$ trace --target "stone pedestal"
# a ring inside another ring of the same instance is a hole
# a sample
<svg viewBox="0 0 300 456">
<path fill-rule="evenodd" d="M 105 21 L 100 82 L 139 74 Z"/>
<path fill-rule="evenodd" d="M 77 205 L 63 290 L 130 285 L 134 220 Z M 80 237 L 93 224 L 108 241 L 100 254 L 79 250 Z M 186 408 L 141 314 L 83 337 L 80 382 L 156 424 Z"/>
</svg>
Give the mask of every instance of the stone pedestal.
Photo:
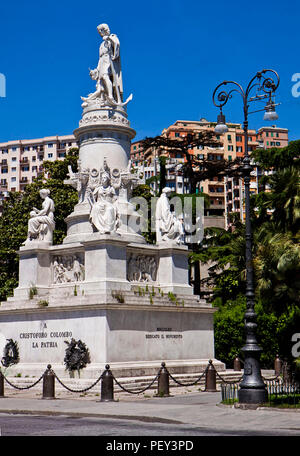
<svg viewBox="0 0 300 456">
<path fill-rule="evenodd" d="M 189 254 L 187 246 L 178 246 L 173 243 L 162 243 L 158 245 L 160 261 L 159 262 L 158 279 L 163 290 L 169 292 L 193 295 L 193 288 L 188 284 L 188 256 Z"/>
<path fill-rule="evenodd" d="M 73 338 L 82 340 L 89 349 L 91 362 L 81 375 L 82 378 L 97 378 L 107 363 L 113 363 L 117 366 L 116 375 L 125 376 L 151 375 L 159 368 L 162 361 L 166 361 L 168 366 L 173 365 L 177 367 L 172 371 L 181 373 L 196 372 L 206 367 L 209 358 L 214 359 L 213 313 L 215 309 L 198 300 L 194 297 L 178 296 L 178 303 L 164 296 L 155 289 L 155 296 L 151 291 L 141 294 L 137 291 L 125 291 L 114 296 L 111 292 L 90 296 L 80 294 L 65 296 L 49 296 L 48 306 L 40 306 L 38 295 L 30 300 L 4 302 L 0 308 L 1 329 L 0 336 L 4 338 L 11 338 L 18 343 L 21 363 L 10 369 L 11 372 L 19 372 L 23 375 L 41 375 L 48 363 L 52 365 L 57 373 L 62 377 L 70 375 L 64 370 L 65 342 Z M 224 364 L 216 362 L 220 369 L 224 369 Z"/>
<path fill-rule="evenodd" d="M 118 235 L 102 235 L 92 232 L 83 243 L 73 243 L 56 246 L 38 244 L 20 248 L 20 284 L 13 296 L 0 306 L 1 335 L 2 339 L 12 338 L 18 342 L 20 353 L 20 365 L 16 366 L 17 371 L 26 374 L 43 370 L 48 363 L 56 366 L 61 375 L 68 375 L 63 369 L 63 361 L 66 347 L 65 340 L 81 339 L 90 350 L 91 362 L 85 376 L 97 377 L 106 363 L 117 363 L 119 376 L 123 365 L 127 376 L 130 371 L 137 373 L 136 364 L 150 363 L 152 367 L 166 361 L 180 365 L 179 360 L 188 362 L 186 372 L 191 372 L 214 356 L 213 315 L 216 309 L 192 294 L 192 288 L 187 284 L 188 264 L 188 251 L 185 246 L 169 245 L 143 245 L 130 242 L 130 238 Z M 30 298 L 30 291 L 33 287 L 36 293 Z M 59 271 L 63 265 L 64 275 Z"/>
<path fill-rule="evenodd" d="M 86 294 L 94 294 L 98 291 L 117 290 L 130 290 L 130 285 L 126 279 L 126 247 L 128 243 L 119 235 L 100 235 L 96 232 L 95 235 L 87 237 L 85 242 L 82 243 L 85 250 L 85 280 L 80 289 Z"/>
</svg>

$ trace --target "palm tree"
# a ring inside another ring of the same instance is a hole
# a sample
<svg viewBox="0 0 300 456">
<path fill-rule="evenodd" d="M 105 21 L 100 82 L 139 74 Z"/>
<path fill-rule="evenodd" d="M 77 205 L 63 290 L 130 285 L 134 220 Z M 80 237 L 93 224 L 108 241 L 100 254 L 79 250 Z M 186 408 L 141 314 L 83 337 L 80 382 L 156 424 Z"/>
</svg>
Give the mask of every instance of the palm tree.
<svg viewBox="0 0 300 456">
<path fill-rule="evenodd" d="M 289 305 L 300 305 L 300 245 L 294 242 L 289 233 L 272 233 L 272 225 L 264 225 L 258 234 L 257 238 L 260 239 L 254 261 L 257 286 L 257 292 L 265 304 L 266 310 L 271 308 L 279 313 L 286 310 Z M 268 232 L 267 228 L 270 228 Z"/>
</svg>

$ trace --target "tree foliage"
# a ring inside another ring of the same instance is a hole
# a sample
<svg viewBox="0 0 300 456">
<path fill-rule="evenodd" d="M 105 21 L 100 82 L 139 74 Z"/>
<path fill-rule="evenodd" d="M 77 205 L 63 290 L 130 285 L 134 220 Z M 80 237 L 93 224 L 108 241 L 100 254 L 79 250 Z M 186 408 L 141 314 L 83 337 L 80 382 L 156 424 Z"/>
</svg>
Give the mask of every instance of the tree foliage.
<svg viewBox="0 0 300 456">
<path fill-rule="evenodd" d="M 291 337 L 295 332 L 299 332 L 300 318 L 300 248 L 299 244 L 300 216 L 300 164 L 299 159 L 300 141 L 293 141 L 289 146 L 280 149 L 258 150 L 252 154 L 255 164 L 267 172 L 262 181 L 265 190 L 251 197 L 251 213 L 253 233 L 253 264 L 255 275 L 256 309 L 258 322 L 257 337 L 263 351 L 261 359 L 264 366 L 271 367 L 277 351 L 283 357 L 291 358 Z M 213 262 L 209 269 L 210 277 L 205 280 L 214 285 L 212 301 L 221 308 L 215 315 L 216 356 L 229 362 L 241 341 L 237 338 L 234 351 L 230 346 L 229 342 L 223 343 L 221 339 L 230 341 L 231 334 L 235 341 L 235 324 L 240 328 L 244 310 L 240 300 L 245 292 L 245 226 L 236 217 L 229 230 L 207 228 L 200 251 L 194 256 L 204 262 Z"/>
<path fill-rule="evenodd" d="M 67 178 L 68 166 L 72 166 L 73 171 L 77 170 L 78 149 L 74 148 L 69 150 L 65 160 L 52 162 L 48 161 L 44 162 L 44 174 L 35 179 L 31 184 L 27 185 L 24 192 L 10 192 L 7 201 L 4 202 L 3 209 L 3 213 L 0 219 L 0 300 L 5 300 L 7 296 L 11 295 L 13 290 L 18 284 L 18 268 L 19 260 L 17 251 L 27 238 L 27 230 L 29 214 L 33 207 L 41 208 L 42 201 L 39 195 L 39 191 L 43 188 L 48 188 L 55 205 L 55 228 L 53 239 L 53 244 L 61 244 L 66 234 L 66 224 L 64 220 L 72 211 L 74 206 L 77 202 L 78 198 L 76 190 L 67 185 L 64 185 L 63 180 Z M 48 174 L 48 178 L 44 177 Z"/>
</svg>

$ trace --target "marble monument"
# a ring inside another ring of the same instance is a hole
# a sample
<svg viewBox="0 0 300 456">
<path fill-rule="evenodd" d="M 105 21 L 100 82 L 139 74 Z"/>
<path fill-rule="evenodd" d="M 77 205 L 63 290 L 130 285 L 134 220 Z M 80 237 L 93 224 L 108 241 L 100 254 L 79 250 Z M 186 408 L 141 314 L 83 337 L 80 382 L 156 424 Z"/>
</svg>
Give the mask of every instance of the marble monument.
<svg viewBox="0 0 300 456">
<path fill-rule="evenodd" d="M 19 250 L 19 284 L 13 295 L 0 305 L 0 340 L 13 339 L 18 343 L 21 363 L 11 368 L 28 375 L 39 375 L 49 362 L 58 374 L 66 375 L 63 362 L 66 345 L 71 339 L 80 340 L 88 346 L 91 362 L 81 375 L 90 378 L 96 378 L 107 362 L 118 376 L 142 375 L 156 373 L 161 361 L 167 362 L 174 372 L 198 372 L 201 367 L 206 367 L 208 359 L 214 359 L 213 313 L 217 310 L 194 294 L 188 282 L 188 249 L 184 242 L 185 231 L 183 217 L 174 215 L 170 208 L 169 189 L 165 188 L 157 203 L 155 217 L 157 244 L 147 244 L 143 235 L 143 215 L 131 197 L 134 187 L 144 181 L 134 172 L 130 162 L 130 144 L 135 135 L 128 119 L 127 107 L 132 98 L 131 94 L 124 102 L 119 39 L 106 24 L 100 24 L 97 29 L 101 37 L 98 66 L 89 73 L 96 85 L 94 93 L 82 97 L 82 118 L 74 132 L 79 148 L 78 172 L 70 169 L 65 184 L 73 186 L 78 191 L 78 201 L 72 213 L 66 218 L 67 234 L 61 245 L 53 245 L 53 231 L 55 227 L 54 204 L 47 190 L 39 191 L 43 201 L 41 210 L 33 208 L 28 223 L 28 236 Z M 215 367 L 222 369 L 225 365 L 215 360 Z"/>
</svg>

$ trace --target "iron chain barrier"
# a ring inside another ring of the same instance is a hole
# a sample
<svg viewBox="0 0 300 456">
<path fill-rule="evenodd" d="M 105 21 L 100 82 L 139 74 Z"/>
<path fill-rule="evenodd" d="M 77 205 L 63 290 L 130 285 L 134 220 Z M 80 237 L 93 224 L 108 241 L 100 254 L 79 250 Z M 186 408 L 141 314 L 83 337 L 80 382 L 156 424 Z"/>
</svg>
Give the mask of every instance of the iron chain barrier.
<svg viewBox="0 0 300 456">
<path fill-rule="evenodd" d="M 211 369 L 216 372 L 211 360 L 209 360 L 209 363 L 203 372 L 195 381 L 186 383 L 180 381 L 173 376 L 166 367 L 165 363 L 163 362 L 160 367 L 157 374 L 149 384 L 141 389 L 137 390 L 129 389 L 122 385 L 112 373 L 109 365 L 105 365 L 105 370 L 90 386 L 80 389 L 74 389 L 66 385 L 57 375 L 52 369 L 52 367 L 49 363 L 45 372 L 40 377 L 40 378 L 30 385 L 24 386 L 19 386 L 14 384 L 5 377 L 0 370 L 0 397 L 4 397 L 4 381 L 13 388 L 19 390 L 29 390 L 43 380 L 43 399 L 55 399 L 55 379 L 65 389 L 72 393 L 84 393 L 92 389 L 101 381 L 101 401 L 113 401 L 114 392 L 113 389 L 113 381 L 124 392 L 137 395 L 142 393 L 153 387 L 156 381 L 158 384 L 158 392 L 157 396 L 169 396 L 169 379 L 173 380 L 178 385 L 184 387 L 193 386 L 200 382 L 205 376 L 206 382 L 205 391 L 214 391 L 208 384 L 209 371 Z"/>
<path fill-rule="evenodd" d="M 37 385 L 43 378 L 44 374 L 42 374 L 40 378 L 32 384 L 28 386 L 22 387 L 13 384 L 1 373 L 2 376 L 6 383 L 10 385 L 12 387 L 18 390 L 28 390 Z"/>
<path fill-rule="evenodd" d="M 132 394 L 140 394 L 151 388 L 158 378 L 159 378 L 162 368 L 160 368 L 157 375 L 156 376 L 150 384 L 144 388 L 138 391 L 136 391 L 130 390 L 121 385 L 117 379 L 112 375 L 113 379 L 115 382 L 124 392 Z"/>
<path fill-rule="evenodd" d="M 126 388 L 112 373 L 108 364 L 103 372 L 90 386 L 79 389 L 74 389 L 66 385 L 56 374 L 52 369 L 50 363 L 40 378 L 30 385 L 24 386 L 19 386 L 14 384 L 5 377 L 0 370 L 0 397 L 4 397 L 4 382 L 18 390 L 29 390 L 43 380 L 43 399 L 55 399 L 55 379 L 64 388 L 72 393 L 84 393 L 92 389 L 101 381 L 101 401 L 114 401 L 114 382 L 124 392 L 137 395 L 143 393 L 151 388 L 157 382 L 157 396 L 162 397 L 168 397 L 170 388 L 169 383 L 170 379 L 177 385 L 183 387 L 190 387 L 199 384 L 205 377 L 205 390 L 199 389 L 199 391 L 212 392 L 216 392 L 217 377 L 221 382 L 221 391 L 222 401 L 234 402 L 238 396 L 238 388 L 243 376 L 236 380 L 227 380 L 217 372 L 211 359 L 205 369 L 195 381 L 191 382 L 183 382 L 173 376 L 167 368 L 165 363 L 163 362 L 156 375 L 148 385 L 138 390 Z M 269 393 L 277 396 L 287 394 L 296 394 L 300 393 L 299 388 L 295 382 L 289 382 L 289 387 L 285 379 L 278 374 L 274 377 L 267 378 L 263 377 Z"/>
<path fill-rule="evenodd" d="M 77 390 L 75 390 L 69 387 L 63 383 L 55 373 L 54 372 L 55 377 L 59 384 L 69 391 L 73 393 L 84 393 L 96 386 L 102 378 L 103 377 L 103 373 L 99 376 L 97 380 L 91 385 L 83 389 Z"/>
</svg>

